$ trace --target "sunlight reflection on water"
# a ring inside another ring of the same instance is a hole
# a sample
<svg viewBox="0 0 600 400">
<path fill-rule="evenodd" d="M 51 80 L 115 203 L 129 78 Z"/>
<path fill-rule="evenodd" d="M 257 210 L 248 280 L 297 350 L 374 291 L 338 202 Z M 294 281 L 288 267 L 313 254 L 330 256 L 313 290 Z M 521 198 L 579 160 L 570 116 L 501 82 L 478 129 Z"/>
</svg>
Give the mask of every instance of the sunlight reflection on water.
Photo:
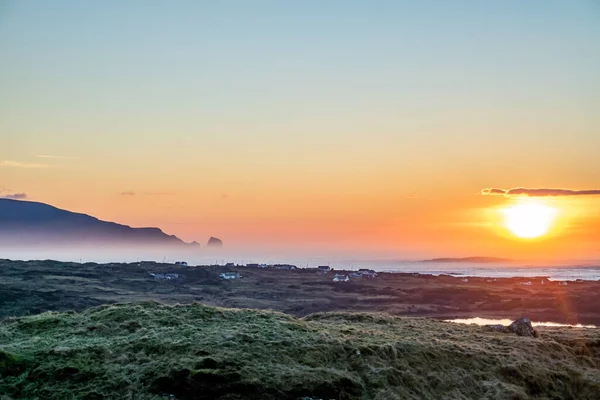
<svg viewBox="0 0 600 400">
<path fill-rule="evenodd" d="M 513 321 L 509 319 L 489 319 L 476 317 L 473 318 L 445 320 L 445 322 L 451 322 L 465 324 L 488 325 L 496 325 L 498 324 L 507 326 L 511 324 Z M 588 328 L 592 329 L 598 327 L 594 325 L 570 324 L 564 324 L 552 322 L 536 322 L 532 321 L 533 326 L 560 327 Z"/>
</svg>

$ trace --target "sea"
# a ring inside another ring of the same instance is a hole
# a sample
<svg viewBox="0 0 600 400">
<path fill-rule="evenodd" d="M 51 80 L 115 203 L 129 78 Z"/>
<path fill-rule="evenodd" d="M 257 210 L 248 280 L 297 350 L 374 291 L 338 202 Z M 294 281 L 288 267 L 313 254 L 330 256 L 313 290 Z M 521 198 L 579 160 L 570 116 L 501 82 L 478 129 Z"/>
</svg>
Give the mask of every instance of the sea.
<svg viewBox="0 0 600 400">
<path fill-rule="evenodd" d="M 165 256 L 161 253 L 137 252 L 111 252 L 90 254 L 77 254 L 72 252 L 48 254 L 48 252 L 32 253 L 18 253 L 2 252 L 0 258 L 19 260 L 39 260 L 50 259 L 59 261 L 113 263 L 127 263 L 143 261 L 152 261 L 170 263 L 185 261 L 191 266 L 233 264 L 237 266 L 252 263 L 272 265 L 277 264 L 291 264 L 301 268 L 312 268 L 322 265 L 327 265 L 336 270 L 345 270 L 372 269 L 378 272 L 407 273 L 434 275 L 447 275 L 457 277 L 505 278 L 520 277 L 544 277 L 552 281 L 600 280 L 600 260 L 566 261 L 544 263 L 534 261 L 478 262 L 458 260 L 454 262 L 387 259 L 371 259 L 347 258 L 338 255 L 334 256 L 310 257 L 301 256 L 256 254 L 236 255 L 219 252 L 211 254 L 205 253 L 193 253 Z"/>
</svg>

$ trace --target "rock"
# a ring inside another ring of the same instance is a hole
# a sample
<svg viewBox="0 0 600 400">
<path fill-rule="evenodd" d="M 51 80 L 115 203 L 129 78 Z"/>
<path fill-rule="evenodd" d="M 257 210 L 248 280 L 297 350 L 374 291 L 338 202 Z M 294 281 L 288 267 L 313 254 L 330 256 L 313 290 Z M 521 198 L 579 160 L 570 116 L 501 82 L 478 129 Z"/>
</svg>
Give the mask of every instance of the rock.
<svg viewBox="0 0 600 400">
<path fill-rule="evenodd" d="M 533 327 L 530 319 L 526 317 L 522 317 L 509 325 L 508 330 L 520 336 L 525 336 L 532 337 L 537 336 L 537 333 Z"/>
<path fill-rule="evenodd" d="M 207 246 L 210 247 L 222 247 L 223 245 L 222 239 L 221 241 L 220 239 L 213 237 L 211 237 L 208 241 Z"/>
</svg>

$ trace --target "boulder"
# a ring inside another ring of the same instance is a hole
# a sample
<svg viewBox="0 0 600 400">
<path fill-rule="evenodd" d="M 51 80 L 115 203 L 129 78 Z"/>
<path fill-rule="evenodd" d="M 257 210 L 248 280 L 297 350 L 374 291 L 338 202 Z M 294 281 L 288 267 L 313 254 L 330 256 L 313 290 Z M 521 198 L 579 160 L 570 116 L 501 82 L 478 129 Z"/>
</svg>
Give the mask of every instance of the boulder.
<svg viewBox="0 0 600 400">
<path fill-rule="evenodd" d="M 520 336 L 524 336 L 531 337 L 537 336 L 537 333 L 533 327 L 530 319 L 526 317 L 522 317 L 509 325 L 508 330 Z"/>
</svg>

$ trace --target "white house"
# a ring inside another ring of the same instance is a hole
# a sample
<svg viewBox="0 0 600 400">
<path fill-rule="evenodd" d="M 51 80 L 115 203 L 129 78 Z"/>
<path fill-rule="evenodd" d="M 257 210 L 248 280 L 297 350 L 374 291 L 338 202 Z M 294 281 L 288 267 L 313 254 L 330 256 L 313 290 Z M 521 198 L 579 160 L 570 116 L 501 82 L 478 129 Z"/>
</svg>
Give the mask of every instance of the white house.
<svg viewBox="0 0 600 400">
<path fill-rule="evenodd" d="M 334 282 L 347 282 L 350 280 L 348 276 L 347 275 L 339 274 L 335 274 L 334 278 L 333 279 Z"/>
<path fill-rule="evenodd" d="M 526 281 L 528 282 L 520 282 L 520 286 L 521 285 L 531 286 L 532 284 L 532 282 L 530 281 Z"/>
<path fill-rule="evenodd" d="M 241 278 L 241 275 L 237 272 L 224 272 L 226 273 L 222 273 L 219 275 L 221 279 L 229 280 L 233 279 L 237 279 Z"/>
</svg>

